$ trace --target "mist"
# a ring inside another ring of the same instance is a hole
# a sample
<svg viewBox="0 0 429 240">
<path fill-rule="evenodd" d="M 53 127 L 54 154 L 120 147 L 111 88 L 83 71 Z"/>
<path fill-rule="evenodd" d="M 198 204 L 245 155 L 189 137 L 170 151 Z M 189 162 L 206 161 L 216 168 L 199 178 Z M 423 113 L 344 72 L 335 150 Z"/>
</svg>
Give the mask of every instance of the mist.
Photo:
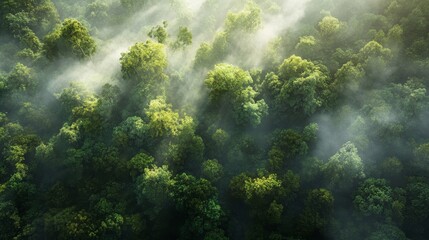
<svg viewBox="0 0 429 240">
<path fill-rule="evenodd" d="M 424 0 L 368 0 L 356 2 L 349 0 L 242 0 L 238 1 L 190 0 L 44 0 L 27 2 L 12 0 L 0 3 L 0 185 L 0 239 L 283 239 L 404 239 L 428 240 L 429 208 L 429 99 L 428 93 L 429 31 L 429 6 Z"/>
</svg>

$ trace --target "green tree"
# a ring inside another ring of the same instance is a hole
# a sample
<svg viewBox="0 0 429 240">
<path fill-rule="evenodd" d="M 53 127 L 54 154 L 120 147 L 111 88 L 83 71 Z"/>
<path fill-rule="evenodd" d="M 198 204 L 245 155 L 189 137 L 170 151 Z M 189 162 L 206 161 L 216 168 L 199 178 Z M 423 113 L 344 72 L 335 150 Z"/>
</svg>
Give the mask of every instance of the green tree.
<svg viewBox="0 0 429 240">
<path fill-rule="evenodd" d="M 307 154 L 309 148 L 303 136 L 297 132 L 291 129 L 282 130 L 275 132 L 274 136 L 272 140 L 272 146 L 268 153 L 269 161 L 269 165 L 271 169 L 276 171 L 280 171 L 285 168 L 285 166 L 289 167 L 294 166 L 294 160 Z"/>
<path fill-rule="evenodd" d="M 144 111 L 148 119 L 148 123 L 149 131 L 152 137 L 174 136 L 178 135 L 181 129 L 181 122 L 179 116 L 179 114 L 171 109 L 171 105 L 166 103 L 164 98 L 158 98 L 150 101 L 148 108 Z M 187 118 L 185 121 L 192 119 Z"/>
<path fill-rule="evenodd" d="M 219 228 L 222 221 L 223 211 L 217 199 L 217 194 L 216 189 L 212 186 L 208 180 L 202 179 L 197 179 L 191 175 L 183 173 L 174 178 L 176 182 L 172 195 L 177 208 L 187 216 L 181 229 L 181 238 L 203 238 L 203 236 L 217 235 L 219 239 L 223 239 L 223 232 Z"/>
<path fill-rule="evenodd" d="M 120 0 L 121 5 L 126 9 L 130 11 L 135 12 L 139 10 L 146 4 L 150 1 L 147 0 Z"/>
<path fill-rule="evenodd" d="M 314 189 L 308 192 L 307 197 L 305 201 L 305 206 L 303 211 L 300 215 L 298 222 L 299 223 L 298 228 L 299 235 L 307 238 L 315 235 L 318 231 L 322 231 L 326 227 L 329 222 L 329 218 L 333 207 L 334 198 L 329 190 L 321 188 L 323 189 Z"/>
<path fill-rule="evenodd" d="M 202 163 L 202 172 L 204 177 L 205 177 L 212 182 L 215 182 L 219 180 L 223 175 L 223 166 L 215 159 L 213 160 L 208 160 Z"/>
<path fill-rule="evenodd" d="M 392 194 L 392 190 L 385 179 L 378 179 L 370 178 L 365 180 L 358 190 L 357 194 L 354 199 L 354 203 L 357 210 L 361 213 L 366 216 L 387 216 L 391 214 L 391 208 L 393 200 Z"/>
<path fill-rule="evenodd" d="M 320 36 L 321 34 L 322 39 L 329 39 L 333 37 L 340 31 L 341 27 L 341 22 L 336 18 L 332 16 L 325 16 L 318 24 L 318 29 Z"/>
<path fill-rule="evenodd" d="M 278 70 L 278 77 L 272 74 L 266 77 L 265 84 L 269 95 L 273 96 L 276 110 L 280 111 L 286 107 L 292 112 L 302 113 L 308 116 L 312 114 L 321 107 L 327 104 L 329 94 L 328 83 L 328 77 L 323 66 L 317 65 L 310 61 L 306 60 L 294 55 L 283 61 Z"/>
<path fill-rule="evenodd" d="M 375 41 L 369 41 L 359 52 L 359 59 L 363 62 L 372 60 L 376 58 L 383 60 L 383 61 L 390 60 L 392 56 L 391 50 L 387 48 L 385 48 L 379 43 Z"/>
<path fill-rule="evenodd" d="M 106 3 L 99 1 L 95 1 L 87 5 L 85 15 L 86 19 L 96 26 L 101 26 L 106 23 L 109 19 L 108 13 L 109 7 Z"/>
<path fill-rule="evenodd" d="M 61 25 L 57 27 L 50 33 L 45 37 L 44 43 L 45 43 L 44 47 L 47 57 L 52 60 L 53 59 L 60 56 L 68 56 L 75 57 L 79 59 L 83 59 L 91 57 L 95 53 L 96 49 L 96 44 L 94 40 L 91 36 L 87 28 L 80 22 L 78 20 L 69 18 L 70 19 L 65 19 Z"/>
<path fill-rule="evenodd" d="M 340 96 L 347 97 L 352 97 L 361 90 L 361 86 L 365 76 L 365 72 L 360 65 L 356 65 L 351 62 L 347 62 L 337 71 L 335 75 L 335 79 L 334 83 L 335 89 Z"/>
<path fill-rule="evenodd" d="M 23 27 L 20 31 L 28 32 L 32 32 L 35 36 L 43 36 L 48 31 L 57 23 L 59 22 L 59 16 L 57 10 L 55 6 L 51 0 L 36 0 L 32 1 L 12 0 L 4 0 L 0 5 L 0 19 L 1 21 L 0 28 L 7 28 L 17 22 L 8 22 L 12 18 L 21 17 L 25 15 L 30 21 L 25 24 L 25 26 L 21 25 Z"/>
<path fill-rule="evenodd" d="M 183 26 L 179 27 L 179 30 L 176 41 L 172 44 L 173 49 L 185 48 L 187 46 L 192 44 L 192 34 L 187 27 L 181 27 Z"/>
<path fill-rule="evenodd" d="M 220 128 L 218 128 L 211 136 L 212 140 L 215 142 L 216 146 L 221 147 L 223 147 L 226 143 L 228 140 L 230 136 L 229 135 L 226 131 Z"/>
<path fill-rule="evenodd" d="M 148 36 L 153 39 L 156 39 L 158 43 L 165 44 L 167 40 L 168 36 L 167 30 L 166 30 L 168 25 L 167 21 L 163 21 L 162 26 L 160 25 L 155 26 L 149 31 Z"/>
<path fill-rule="evenodd" d="M 139 176 L 143 174 L 146 168 L 150 168 L 154 163 L 155 158 L 142 152 L 135 155 L 135 156 L 130 159 L 127 165 L 129 170 L 130 170 L 130 175 L 133 177 L 137 177 L 138 174 Z"/>
<path fill-rule="evenodd" d="M 35 89 L 37 85 L 37 80 L 36 80 L 32 69 L 18 62 L 9 74 L 7 78 L 6 86 L 11 90 L 14 91 L 30 91 Z"/>
<path fill-rule="evenodd" d="M 306 58 L 313 58 L 315 55 L 316 50 L 317 52 L 317 42 L 315 38 L 316 37 L 309 35 L 311 36 L 304 36 L 300 37 L 298 44 L 294 47 L 297 51 L 298 55 L 302 56 Z"/>
<path fill-rule="evenodd" d="M 6 14 L 5 20 L 8 22 L 10 31 L 13 33 L 14 37 L 18 39 L 24 46 L 28 48 L 33 52 L 39 52 L 42 48 L 42 44 L 40 40 L 30 27 L 30 23 L 36 19 L 30 17 L 30 13 L 24 12 L 20 12 L 15 14 Z"/>
<path fill-rule="evenodd" d="M 138 201 L 142 204 L 147 201 L 153 204 L 157 207 L 158 211 L 168 199 L 169 193 L 172 189 L 175 183 L 172 177 L 171 173 L 166 165 L 161 167 L 153 166 L 150 168 L 145 168 L 144 173 L 137 178 L 136 185 L 136 189 L 137 197 Z"/>
<path fill-rule="evenodd" d="M 113 133 L 113 140 L 116 146 L 120 147 L 141 146 L 147 142 L 147 138 L 149 126 L 139 117 L 135 116 L 133 117 L 129 117 L 125 120 L 118 126 L 114 128 Z"/>
<path fill-rule="evenodd" d="M 408 183 L 405 188 L 406 192 L 406 201 L 405 210 L 404 229 L 408 236 L 413 237 L 419 238 L 425 232 L 429 217 L 429 209 L 425 207 L 429 204 L 429 184 L 420 178 L 410 178 Z"/>
<path fill-rule="evenodd" d="M 385 239 L 398 240 L 404 240 L 408 239 L 403 231 L 397 227 L 393 225 L 385 224 L 381 224 L 377 226 L 377 230 L 370 234 L 370 236 L 365 240 L 381 240 Z"/>
<path fill-rule="evenodd" d="M 253 32 L 257 30 L 261 24 L 261 10 L 254 2 L 250 2 L 246 5 L 245 9 L 240 12 L 236 13 L 231 13 L 233 12 L 228 13 L 225 23 L 225 27 L 227 32 L 233 32 L 240 31 L 249 32 Z"/>
<path fill-rule="evenodd" d="M 335 153 L 323 167 L 323 170 L 331 188 L 342 191 L 349 188 L 354 186 L 358 180 L 363 179 L 365 176 L 363 163 L 354 144 L 350 142 L 347 142 L 341 147 L 337 153 Z"/>
<path fill-rule="evenodd" d="M 124 80 L 128 81 L 130 84 L 135 86 L 141 83 L 148 86 L 147 88 L 162 86 L 167 77 L 164 73 L 164 71 L 167 66 L 167 60 L 164 45 L 151 41 L 147 41 L 144 43 L 137 43 L 130 48 L 128 52 L 122 53 L 120 58 L 121 70 Z"/>
<path fill-rule="evenodd" d="M 424 143 L 426 144 L 422 144 L 415 148 L 414 153 L 415 157 L 413 162 L 412 160 L 412 165 L 417 169 L 419 169 L 423 171 L 427 174 L 429 174 L 429 143 Z"/>
<path fill-rule="evenodd" d="M 64 113 L 68 115 L 72 113 L 73 109 L 77 107 L 83 106 L 84 103 L 86 99 L 90 98 L 90 94 L 83 85 L 82 83 L 76 82 L 71 82 L 68 87 L 63 89 L 60 94 L 56 94 L 56 96 L 61 105 L 62 105 Z"/>
<path fill-rule="evenodd" d="M 19 235 L 20 227 L 22 221 L 17 208 L 14 206 L 13 202 L 9 201 L 1 201 L 0 204 L 0 221 L 2 224 L 0 225 L 0 229 L 2 233 L 2 236 L 0 236 L 0 239 L 4 240 L 13 238 L 18 235 Z"/>
<path fill-rule="evenodd" d="M 255 178 L 251 178 L 244 181 L 244 194 L 245 200 L 249 202 L 249 203 L 261 201 L 267 198 L 271 198 L 280 196 L 283 194 L 284 190 L 282 186 L 282 181 L 278 178 L 276 174 L 270 174 L 267 176 L 263 176 Z"/>
<path fill-rule="evenodd" d="M 257 100 L 256 98 L 258 94 L 252 87 L 253 80 L 249 73 L 235 66 L 227 64 L 217 64 L 213 70 L 208 73 L 205 82 L 210 91 L 209 96 L 212 104 L 218 108 L 229 107 L 229 112 L 232 116 L 236 124 L 242 124 L 249 123 L 254 126 L 260 125 L 263 117 L 267 114 L 268 107 L 263 99 Z"/>
</svg>

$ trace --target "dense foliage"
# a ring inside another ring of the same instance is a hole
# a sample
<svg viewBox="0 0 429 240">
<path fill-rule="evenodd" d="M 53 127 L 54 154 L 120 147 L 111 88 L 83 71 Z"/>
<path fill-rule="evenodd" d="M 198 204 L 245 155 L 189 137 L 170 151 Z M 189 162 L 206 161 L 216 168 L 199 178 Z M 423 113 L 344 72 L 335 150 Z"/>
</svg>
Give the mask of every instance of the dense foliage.
<svg viewBox="0 0 429 240">
<path fill-rule="evenodd" d="M 0 239 L 194 239 L 215 240 L 238 239 L 300 240 L 309 239 L 369 240 L 382 239 L 429 239 L 429 85 L 429 0 L 375 0 L 371 1 L 335 0 L 256 0 L 252 1 L 122 0 L 1 0 L 0 5 L 0 170 Z"/>
</svg>

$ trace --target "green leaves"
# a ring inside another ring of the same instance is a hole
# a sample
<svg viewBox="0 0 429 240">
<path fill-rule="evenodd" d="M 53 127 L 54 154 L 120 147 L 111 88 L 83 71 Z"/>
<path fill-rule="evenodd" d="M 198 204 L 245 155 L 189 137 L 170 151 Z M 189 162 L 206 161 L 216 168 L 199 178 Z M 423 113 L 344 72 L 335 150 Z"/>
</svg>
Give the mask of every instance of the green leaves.
<svg viewBox="0 0 429 240">
<path fill-rule="evenodd" d="M 151 41 L 148 41 L 144 43 L 137 43 L 130 48 L 128 52 L 121 54 L 120 62 L 121 66 L 121 71 L 125 80 L 131 83 L 136 85 L 140 83 L 144 83 L 150 85 L 156 85 L 157 82 L 160 83 L 166 80 L 166 76 L 164 73 L 164 71 L 167 66 L 167 62 L 165 50 L 162 44 Z"/>
<path fill-rule="evenodd" d="M 204 177 L 205 177 L 212 182 L 215 182 L 219 180 L 223 175 L 223 166 L 218 162 L 219 161 L 215 159 L 213 160 L 208 160 L 202 163 L 202 172 Z"/>
<path fill-rule="evenodd" d="M 382 179 L 369 178 L 359 187 L 358 192 L 354 200 L 354 203 L 358 211 L 367 216 L 373 215 L 378 216 L 389 215 L 391 211 L 392 201 L 393 203 L 392 191 L 391 187 L 388 185 L 386 180 Z"/>
<path fill-rule="evenodd" d="M 277 178 L 276 174 L 270 174 L 266 177 L 264 176 L 253 179 L 249 179 L 245 181 L 244 186 L 245 196 L 248 201 L 250 201 L 253 199 L 264 198 L 273 194 L 277 194 L 277 191 L 281 191 L 281 181 Z"/>
<path fill-rule="evenodd" d="M 306 155 L 308 151 L 308 146 L 305 139 L 302 135 L 295 131 L 291 129 L 281 130 L 275 133 L 272 142 L 272 146 L 268 153 L 269 161 L 269 168 L 277 172 L 277 171 L 281 171 L 286 167 L 290 167 L 296 164 L 294 161 L 298 158 Z"/>
<path fill-rule="evenodd" d="M 411 163 L 416 169 L 418 172 L 418 170 L 429 171 L 429 143 L 425 143 L 420 145 L 415 148 L 414 153 L 415 157 Z"/>
<path fill-rule="evenodd" d="M 95 53 L 96 49 L 96 44 L 94 40 L 90 35 L 88 29 L 80 22 L 78 20 L 69 18 L 70 19 L 65 19 L 61 26 L 59 26 L 52 32 L 47 35 L 44 41 L 45 43 L 44 49 L 45 49 L 47 58 L 52 60 L 57 57 L 62 56 L 75 57 L 79 59 L 85 59 L 91 57 Z"/>
<path fill-rule="evenodd" d="M 370 60 L 372 59 L 370 58 L 379 58 L 385 61 L 391 59 L 392 55 L 391 50 L 387 48 L 384 48 L 382 45 L 375 41 L 369 41 L 359 52 L 359 56 L 360 60 L 364 62 Z"/>
<path fill-rule="evenodd" d="M 340 148 L 338 152 L 331 157 L 327 163 L 323 166 L 323 170 L 331 188 L 334 189 L 343 190 L 347 188 L 353 187 L 357 180 L 363 179 L 365 176 L 363 163 L 354 144 L 350 142 L 347 142 Z"/>
<path fill-rule="evenodd" d="M 165 44 L 167 40 L 168 36 L 166 29 L 168 25 L 166 21 L 164 21 L 162 25 L 158 25 L 154 27 L 149 31 L 148 36 L 152 38 L 152 39 L 156 39 L 158 43 Z"/>
<path fill-rule="evenodd" d="M 153 137 L 170 136 L 176 136 L 179 132 L 180 128 L 179 115 L 178 113 L 171 110 L 171 105 L 167 104 L 163 98 L 158 98 L 151 101 L 148 107 L 145 112 L 147 117 L 149 121 L 148 126 Z"/>
<path fill-rule="evenodd" d="M 135 116 L 128 118 L 113 130 L 113 139 L 116 145 L 122 147 L 131 145 L 135 145 L 140 146 L 146 139 L 145 135 L 146 135 L 148 131 L 148 127 L 145 123 L 140 117 Z"/>
<path fill-rule="evenodd" d="M 336 18 L 332 16 L 325 16 L 318 24 L 319 29 L 318 29 L 321 36 L 321 37 L 326 39 L 331 38 L 337 33 L 338 33 L 341 27 L 341 22 Z"/>
<path fill-rule="evenodd" d="M 37 85 L 37 82 L 34 76 L 32 69 L 20 63 L 17 63 L 7 78 L 6 86 L 11 90 L 14 91 L 30 91 L 35 89 Z"/>
<path fill-rule="evenodd" d="M 264 84 L 268 92 L 268 95 L 272 96 L 275 104 L 274 108 L 281 112 L 288 108 L 292 113 L 301 112 L 308 116 L 312 114 L 327 103 L 329 94 L 328 83 L 328 77 L 323 66 L 317 65 L 310 61 L 305 60 L 298 56 L 292 55 L 292 56 L 284 60 L 278 69 L 278 75 L 271 73 L 266 76 Z"/>
<path fill-rule="evenodd" d="M 137 178 L 136 188 L 138 200 L 142 203 L 146 200 L 156 205 L 160 206 L 167 201 L 168 195 L 175 182 L 172 178 L 172 174 L 165 165 L 161 167 L 153 166 L 150 168 L 145 168 L 143 174 Z"/>
<path fill-rule="evenodd" d="M 244 10 L 240 12 L 236 13 L 228 13 L 225 24 L 226 31 L 229 32 L 239 31 L 252 32 L 256 31 L 261 24 L 261 10 L 254 2 L 249 2 Z"/>
<path fill-rule="evenodd" d="M 253 81 L 249 73 L 235 66 L 227 64 L 217 64 L 213 70 L 209 72 L 206 78 L 205 83 L 210 90 L 210 96 L 213 101 L 218 101 L 226 95 L 233 97 L 237 97 L 240 93 L 240 91 L 244 90 L 246 86 L 250 85 Z"/>
<path fill-rule="evenodd" d="M 187 46 L 192 44 L 192 38 L 193 38 L 192 34 L 188 28 L 186 27 L 181 26 L 180 28 L 179 26 L 179 32 L 176 40 L 172 45 L 173 49 L 185 48 Z"/>
<path fill-rule="evenodd" d="M 229 110 L 231 111 L 236 124 L 244 124 L 249 123 L 253 126 L 257 126 L 261 123 L 262 119 L 268 112 L 268 107 L 263 99 L 256 100 L 258 93 L 253 89 L 252 85 L 253 81 L 249 73 L 235 66 L 227 64 L 217 64 L 213 70 L 209 72 L 206 78 L 205 83 L 210 90 L 209 94 L 211 103 L 220 108 L 229 104 Z"/>
</svg>

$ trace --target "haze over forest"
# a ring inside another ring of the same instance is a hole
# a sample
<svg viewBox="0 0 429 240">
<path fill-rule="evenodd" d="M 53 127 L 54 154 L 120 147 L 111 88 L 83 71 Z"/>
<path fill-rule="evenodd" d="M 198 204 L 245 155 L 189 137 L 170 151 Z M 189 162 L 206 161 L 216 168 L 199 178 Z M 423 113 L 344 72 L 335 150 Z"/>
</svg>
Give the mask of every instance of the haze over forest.
<svg viewBox="0 0 429 240">
<path fill-rule="evenodd" d="M 423 0 L 173 0 L 0 0 L 0 239 L 103 239 L 304 240 L 308 239 L 359 240 L 429 240 L 429 49 L 429 0 Z"/>
</svg>

